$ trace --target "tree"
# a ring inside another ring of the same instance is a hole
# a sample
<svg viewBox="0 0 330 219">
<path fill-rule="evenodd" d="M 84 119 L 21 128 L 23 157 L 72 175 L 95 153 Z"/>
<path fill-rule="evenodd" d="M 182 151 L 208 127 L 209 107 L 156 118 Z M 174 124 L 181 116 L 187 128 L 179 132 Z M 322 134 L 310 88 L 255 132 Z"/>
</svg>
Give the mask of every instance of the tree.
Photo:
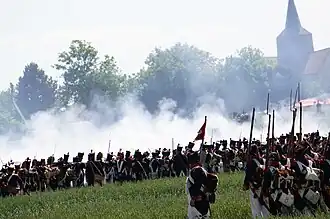
<svg viewBox="0 0 330 219">
<path fill-rule="evenodd" d="M 68 51 L 65 51 L 59 54 L 58 63 L 54 65 L 55 69 L 62 71 L 64 80 L 64 85 L 60 88 L 61 98 L 64 105 L 72 103 L 77 103 L 82 104 L 88 107 L 91 103 L 94 94 L 106 95 L 111 98 L 116 98 L 124 92 L 122 84 L 125 79 L 124 75 L 121 75 L 114 58 L 107 55 L 105 56 L 104 60 L 99 62 L 98 51 L 89 42 L 77 40 L 73 40 Z"/>
<path fill-rule="evenodd" d="M 13 103 L 12 90 L 10 89 L 6 89 L 8 90 L 2 91 L 0 93 L 0 134 L 4 134 L 8 132 L 10 130 L 18 128 L 22 121 L 20 121 L 19 116 L 17 112 L 14 107 Z"/>
<path fill-rule="evenodd" d="M 122 75 L 118 66 L 114 58 L 107 55 L 106 55 L 102 61 L 100 63 L 98 67 L 97 73 L 93 76 L 93 85 L 94 89 L 96 89 L 100 90 L 102 94 L 108 97 L 113 100 L 117 99 L 118 97 L 123 95 L 126 94 L 127 88 L 125 82 L 127 80 L 126 75 Z"/>
<path fill-rule="evenodd" d="M 234 111 L 249 110 L 253 106 L 263 106 L 266 101 L 267 94 L 270 90 L 269 70 L 271 72 L 274 65 L 265 58 L 261 50 L 253 48 L 249 46 L 238 51 L 236 56 L 230 56 L 226 58 L 222 72 L 224 80 L 222 81 L 221 90 L 221 95 L 229 109 Z"/>
<path fill-rule="evenodd" d="M 33 114 L 39 111 L 46 110 L 53 106 L 56 99 L 57 81 L 46 75 L 44 71 L 35 63 L 30 63 L 25 67 L 22 78 L 20 76 L 16 88 L 16 92 L 15 97 L 17 104 L 21 109 L 24 116 L 28 118 Z"/>
<path fill-rule="evenodd" d="M 164 98 L 169 98 L 174 100 L 179 108 L 189 108 L 196 104 L 196 97 L 199 97 L 207 92 L 215 92 L 214 87 L 210 86 L 213 82 L 216 75 L 216 67 L 219 61 L 208 53 L 197 48 L 186 44 L 177 43 L 173 47 L 164 50 L 157 48 L 148 56 L 145 62 L 147 68 L 140 71 L 137 79 L 141 86 L 141 99 L 151 112 L 157 109 L 158 101 Z"/>
<path fill-rule="evenodd" d="M 77 103 L 87 104 L 89 101 L 89 92 L 92 86 L 91 84 L 92 74 L 96 72 L 97 66 L 98 56 L 98 52 L 89 42 L 77 40 L 73 40 L 70 46 L 68 51 L 64 51 L 59 54 L 58 59 L 58 63 L 54 65 L 54 68 L 63 72 L 64 84 L 61 90 L 61 99 L 64 105 L 66 105 L 72 102 Z"/>
</svg>

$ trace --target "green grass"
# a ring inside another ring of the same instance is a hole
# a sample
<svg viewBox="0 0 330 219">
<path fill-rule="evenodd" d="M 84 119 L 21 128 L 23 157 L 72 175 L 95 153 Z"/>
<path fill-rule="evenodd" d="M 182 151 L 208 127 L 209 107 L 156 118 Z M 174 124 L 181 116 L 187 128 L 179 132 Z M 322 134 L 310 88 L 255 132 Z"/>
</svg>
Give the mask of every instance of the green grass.
<svg viewBox="0 0 330 219">
<path fill-rule="evenodd" d="M 12 219 L 17 218 L 27 219 L 32 218 L 53 219 L 89 219 L 93 218 L 98 219 L 103 218 L 126 219 L 155 219 L 159 218 L 166 219 L 181 219 L 186 217 L 186 210 L 187 204 L 185 192 L 185 178 L 176 178 L 174 179 L 166 179 L 145 181 L 140 183 L 128 183 L 121 186 L 117 185 L 107 185 L 104 187 L 73 189 L 63 191 L 42 193 L 30 196 L 24 196 L 2 199 L 0 205 L 0 218 Z M 219 174 L 219 180 L 220 180 L 216 203 L 212 207 L 212 218 L 235 219 L 240 219 L 251 218 L 248 193 L 241 190 L 243 176 L 241 172 L 236 174 Z M 321 216 L 317 218 L 330 218 Z"/>
</svg>

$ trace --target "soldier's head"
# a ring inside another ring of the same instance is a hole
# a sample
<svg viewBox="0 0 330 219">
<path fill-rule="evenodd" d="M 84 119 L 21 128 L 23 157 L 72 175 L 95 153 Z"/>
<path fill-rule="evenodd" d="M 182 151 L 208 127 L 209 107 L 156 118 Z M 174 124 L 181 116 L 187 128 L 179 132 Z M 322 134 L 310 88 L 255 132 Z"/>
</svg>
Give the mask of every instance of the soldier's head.
<svg viewBox="0 0 330 219">
<path fill-rule="evenodd" d="M 189 141 L 187 148 L 189 149 L 193 149 L 193 148 L 195 144 L 196 143 L 190 142 Z"/>
<path fill-rule="evenodd" d="M 113 158 L 113 154 L 107 153 L 106 161 L 110 162 Z"/>
<path fill-rule="evenodd" d="M 305 147 L 302 145 L 297 145 L 294 149 L 294 154 L 296 158 L 302 158 L 304 156 L 306 151 L 306 147 Z"/>
<path fill-rule="evenodd" d="M 117 154 L 117 158 L 120 159 L 124 159 L 125 156 L 123 152 L 119 151 Z"/>
<path fill-rule="evenodd" d="M 171 153 L 169 150 L 163 150 L 162 153 L 163 157 L 169 157 Z"/>
<path fill-rule="evenodd" d="M 269 166 L 278 167 L 279 167 L 280 158 L 278 153 L 274 152 L 273 152 L 269 154 L 269 158 L 268 163 Z"/>
<path fill-rule="evenodd" d="M 125 153 L 125 157 L 126 159 L 130 157 L 131 153 L 130 151 L 126 151 Z"/>
<path fill-rule="evenodd" d="M 177 151 L 176 149 L 177 153 L 182 153 L 183 148 L 179 143 L 177 146 Z"/>
<path fill-rule="evenodd" d="M 205 144 L 202 144 L 201 147 L 202 150 L 205 151 L 209 148 L 209 145 Z"/>
<path fill-rule="evenodd" d="M 140 159 L 142 158 L 142 153 L 138 150 L 140 149 L 137 149 L 134 154 L 134 158 L 139 160 Z"/>
<path fill-rule="evenodd" d="M 257 157 L 259 155 L 259 151 L 257 145 L 256 144 L 252 144 L 250 149 L 250 153 L 252 157 L 253 156 Z"/>
<path fill-rule="evenodd" d="M 188 154 L 188 162 L 189 166 L 194 166 L 198 164 L 199 164 L 200 160 L 200 155 L 199 157 L 198 151 L 194 151 L 196 152 L 192 152 Z"/>
<path fill-rule="evenodd" d="M 215 145 L 215 149 L 218 150 L 219 150 L 221 145 L 220 142 L 216 142 Z"/>
</svg>

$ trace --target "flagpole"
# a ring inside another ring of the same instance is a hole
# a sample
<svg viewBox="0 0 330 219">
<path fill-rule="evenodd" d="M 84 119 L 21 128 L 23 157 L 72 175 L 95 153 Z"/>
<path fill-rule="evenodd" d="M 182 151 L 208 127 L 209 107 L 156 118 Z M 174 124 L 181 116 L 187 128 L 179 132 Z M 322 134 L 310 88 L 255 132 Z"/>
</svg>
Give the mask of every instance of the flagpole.
<svg viewBox="0 0 330 219">
<path fill-rule="evenodd" d="M 205 120 L 203 124 L 199 130 L 198 133 L 193 142 L 196 142 L 198 140 L 202 140 L 199 150 L 200 152 L 202 151 L 202 147 L 204 143 L 205 138 L 206 126 L 207 120 L 207 116 L 205 116 Z"/>
</svg>

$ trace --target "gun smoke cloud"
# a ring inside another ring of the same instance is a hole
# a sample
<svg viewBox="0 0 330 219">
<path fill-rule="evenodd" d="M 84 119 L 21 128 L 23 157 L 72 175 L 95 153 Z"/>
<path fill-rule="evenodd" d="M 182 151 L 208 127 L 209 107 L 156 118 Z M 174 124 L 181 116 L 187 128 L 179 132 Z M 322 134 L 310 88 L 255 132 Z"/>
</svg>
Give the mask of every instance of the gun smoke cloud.
<svg viewBox="0 0 330 219">
<path fill-rule="evenodd" d="M 95 97 L 96 109 L 92 111 L 88 111 L 79 106 L 73 106 L 65 111 L 57 114 L 50 112 L 40 112 L 34 115 L 27 123 L 29 131 L 18 140 L 11 140 L 11 134 L 0 137 L 0 149 L 2 162 L 6 162 L 10 159 L 21 161 L 27 157 L 40 159 L 55 154 L 56 159 L 68 151 L 72 157 L 79 152 L 87 153 L 91 150 L 107 153 L 109 140 L 111 140 L 110 152 L 117 153 L 119 149 L 145 151 L 160 148 L 171 148 L 171 142 L 174 137 L 175 147 L 179 143 L 184 146 L 194 139 L 198 130 L 204 121 L 204 116 L 208 116 L 206 138 L 205 142 L 209 142 L 213 132 L 213 141 L 232 138 L 249 137 L 250 122 L 239 124 L 229 119 L 222 100 L 216 100 L 212 97 L 204 98 L 204 103 L 194 111 L 190 118 L 185 118 L 173 112 L 177 104 L 171 100 L 164 100 L 159 103 L 159 112 L 152 116 L 135 97 L 130 96 L 110 105 Z M 330 111 L 325 111 L 323 116 L 317 116 L 314 110 L 303 112 L 303 133 L 312 132 L 318 130 L 323 134 L 329 130 L 329 121 L 325 118 Z M 290 132 L 292 123 L 292 113 L 288 107 L 280 106 L 276 108 L 275 136 Z M 259 139 L 265 140 L 268 119 L 264 112 L 257 112 L 253 138 Z M 299 130 L 299 118 L 296 124 L 296 130 Z M 107 121 L 103 125 L 101 121 Z"/>
</svg>

